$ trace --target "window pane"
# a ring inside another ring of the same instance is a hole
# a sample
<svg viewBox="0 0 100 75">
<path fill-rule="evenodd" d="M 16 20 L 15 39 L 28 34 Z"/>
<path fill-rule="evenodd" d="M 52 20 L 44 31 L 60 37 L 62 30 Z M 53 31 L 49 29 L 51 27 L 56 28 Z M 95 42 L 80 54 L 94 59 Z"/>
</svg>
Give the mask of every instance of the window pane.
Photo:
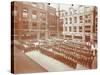
<svg viewBox="0 0 100 75">
<path fill-rule="evenodd" d="M 23 17 L 27 17 L 28 15 L 28 11 L 25 7 L 23 10 Z"/>
<path fill-rule="evenodd" d="M 32 17 L 32 19 L 36 19 L 37 17 L 37 16 L 33 14 Z"/>
<path fill-rule="evenodd" d="M 77 17 L 74 17 L 74 22 L 77 23 Z"/>
</svg>

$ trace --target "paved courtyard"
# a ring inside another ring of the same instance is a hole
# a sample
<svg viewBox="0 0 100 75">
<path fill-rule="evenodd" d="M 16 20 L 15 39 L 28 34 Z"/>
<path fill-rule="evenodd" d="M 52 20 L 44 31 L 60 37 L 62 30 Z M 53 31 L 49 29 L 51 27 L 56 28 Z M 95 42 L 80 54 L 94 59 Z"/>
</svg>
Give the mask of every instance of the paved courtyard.
<svg viewBox="0 0 100 75">
<path fill-rule="evenodd" d="M 49 57 L 45 55 L 44 55 L 38 51 L 29 51 L 31 52 L 27 52 L 26 55 L 30 57 L 31 59 L 35 61 L 39 64 L 44 68 L 50 72 L 57 71 L 63 71 L 76 70 L 80 70 L 78 69 L 82 70 L 86 69 L 85 70 L 88 68 L 82 66 L 82 65 L 77 64 L 77 68 L 75 69 L 72 68 L 67 65 L 66 65 L 61 62 Z"/>
<path fill-rule="evenodd" d="M 15 73 L 27 73 L 40 72 L 47 72 L 47 70 L 42 67 L 37 63 L 33 60 L 32 60 L 28 57 L 20 50 L 15 48 L 14 53 L 14 69 Z"/>
</svg>

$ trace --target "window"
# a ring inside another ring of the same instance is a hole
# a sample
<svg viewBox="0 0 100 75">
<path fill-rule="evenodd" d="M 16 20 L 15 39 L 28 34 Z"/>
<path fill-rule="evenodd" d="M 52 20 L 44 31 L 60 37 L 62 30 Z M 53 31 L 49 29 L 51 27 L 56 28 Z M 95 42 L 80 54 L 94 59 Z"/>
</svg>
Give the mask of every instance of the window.
<svg viewBox="0 0 100 75">
<path fill-rule="evenodd" d="M 74 10 L 74 14 L 77 14 L 79 12 L 76 10 Z"/>
<path fill-rule="evenodd" d="M 23 21 L 23 25 L 28 25 L 28 21 Z"/>
<path fill-rule="evenodd" d="M 28 15 L 28 10 L 27 9 L 23 9 L 23 17 L 27 17 Z"/>
<path fill-rule="evenodd" d="M 79 8 L 79 13 L 84 13 L 84 6 L 80 5 Z"/>
<path fill-rule="evenodd" d="M 88 30 L 85 30 L 85 32 L 87 32 L 88 33 L 92 31 Z"/>
<path fill-rule="evenodd" d="M 91 21 L 91 16 L 92 15 L 88 14 L 86 15 L 85 16 L 85 23 L 90 23 Z"/>
<path fill-rule="evenodd" d="M 91 26 L 85 26 L 85 32 L 91 32 L 91 28 L 90 30 Z"/>
<path fill-rule="evenodd" d="M 17 6 L 14 6 L 14 9 L 12 11 L 12 16 L 17 16 L 17 8 L 18 10 Z"/>
<path fill-rule="evenodd" d="M 87 20 L 85 20 L 85 23 L 87 23 Z"/>
<path fill-rule="evenodd" d="M 36 29 L 37 27 L 37 23 L 35 22 L 32 23 L 32 28 Z"/>
<path fill-rule="evenodd" d="M 72 11 L 70 11 L 70 15 L 72 15 Z"/>
<path fill-rule="evenodd" d="M 69 31 L 71 32 L 71 27 L 69 27 Z"/>
<path fill-rule="evenodd" d="M 66 24 L 68 24 L 68 19 L 66 17 L 65 20 Z"/>
<path fill-rule="evenodd" d="M 85 7 L 85 11 L 88 12 L 92 11 L 91 10 L 91 8 L 89 7 Z"/>
<path fill-rule="evenodd" d="M 92 21 L 89 19 L 88 22 L 89 23 Z"/>
<path fill-rule="evenodd" d="M 72 18 L 70 16 L 70 24 L 72 24 Z"/>
<path fill-rule="evenodd" d="M 84 22 L 83 21 L 83 16 L 78 17 L 80 18 L 80 23 Z"/>
<path fill-rule="evenodd" d="M 66 17 L 68 14 L 66 11 L 65 13 Z"/>
<path fill-rule="evenodd" d="M 32 14 L 32 19 L 36 19 L 38 17 L 36 15 Z"/>
<path fill-rule="evenodd" d="M 65 31 L 67 31 L 67 27 L 65 27 Z"/>
<path fill-rule="evenodd" d="M 75 39 L 82 39 L 82 36 L 74 36 Z"/>
<path fill-rule="evenodd" d="M 77 23 L 77 17 L 74 17 L 74 23 Z"/>
<path fill-rule="evenodd" d="M 46 17 L 46 13 L 41 12 L 40 15 L 42 17 Z M 55 14 L 51 13 L 49 14 L 53 16 Z"/>
<path fill-rule="evenodd" d="M 76 26 L 75 25 L 73 31 L 76 32 L 77 30 Z"/>
<path fill-rule="evenodd" d="M 38 13 L 36 12 L 38 11 L 34 10 L 33 9 L 32 14 L 36 14 L 35 15 Z"/>
<path fill-rule="evenodd" d="M 38 5 L 36 3 L 32 2 L 32 6 L 36 7 Z"/>
<path fill-rule="evenodd" d="M 39 3 L 39 8 L 42 9 L 46 8 L 45 7 L 45 5 L 41 3 L 40 5 Z"/>
<path fill-rule="evenodd" d="M 17 11 L 15 10 L 12 11 L 12 16 L 17 16 Z"/>
<path fill-rule="evenodd" d="M 85 15 L 85 18 L 88 18 L 88 15 Z"/>
<path fill-rule="evenodd" d="M 25 8 L 24 7 L 23 12 L 27 12 L 29 11 Z"/>
<path fill-rule="evenodd" d="M 85 23 L 90 23 L 92 21 L 90 20 L 85 20 Z"/>
<path fill-rule="evenodd" d="M 80 16 L 80 20 L 83 20 L 83 18 L 84 17 Z"/>
<path fill-rule="evenodd" d="M 64 17 L 64 13 L 62 13 L 62 17 Z"/>
<path fill-rule="evenodd" d="M 91 14 L 88 14 L 88 18 L 91 18 Z"/>
<path fill-rule="evenodd" d="M 79 26 L 79 32 L 82 32 L 82 26 Z"/>
<path fill-rule="evenodd" d="M 85 14 L 85 18 L 91 18 L 91 14 L 87 14 L 86 16 Z"/>
<path fill-rule="evenodd" d="M 41 20 L 45 21 L 46 19 L 46 13 L 40 12 L 39 15 L 40 13 Z M 52 21 L 54 19 L 53 17 Z"/>
<path fill-rule="evenodd" d="M 40 38 L 43 39 L 45 39 L 45 33 L 41 32 L 40 34 Z"/>
<path fill-rule="evenodd" d="M 23 29 L 27 29 L 28 27 L 28 21 L 23 21 Z"/>
<path fill-rule="evenodd" d="M 41 23 L 40 29 L 41 28 L 42 29 L 46 29 L 46 23 Z"/>
<path fill-rule="evenodd" d="M 90 28 L 92 26 L 85 26 L 85 28 Z"/>
<path fill-rule="evenodd" d="M 17 16 L 17 12 L 18 11 L 14 10 L 14 15 Z"/>
</svg>

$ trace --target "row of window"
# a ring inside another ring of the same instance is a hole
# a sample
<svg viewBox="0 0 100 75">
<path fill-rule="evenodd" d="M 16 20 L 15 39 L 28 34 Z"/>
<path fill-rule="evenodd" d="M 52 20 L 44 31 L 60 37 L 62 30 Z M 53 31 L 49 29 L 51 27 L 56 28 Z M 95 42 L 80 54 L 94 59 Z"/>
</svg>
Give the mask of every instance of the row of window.
<svg viewBox="0 0 100 75">
<path fill-rule="evenodd" d="M 78 28 L 80 33 L 81 31 L 82 33 L 83 27 L 82 26 L 76 27 L 78 26 L 71 27 L 70 25 L 69 27 L 65 27 L 65 31 L 67 31 L 72 32 L 72 28 L 73 28 L 73 32 L 77 32 Z M 85 32 L 91 32 L 91 28 L 90 30 L 91 26 L 85 26 Z"/>
<path fill-rule="evenodd" d="M 76 27 L 78 26 L 70 27 L 72 26 L 69 27 L 65 27 L 65 31 L 68 31 L 69 28 L 69 32 L 72 32 L 72 28 L 73 28 L 73 32 L 77 32 L 77 28 L 79 28 L 79 32 L 82 32 L 82 28 L 83 30 L 82 26 Z"/>
<path fill-rule="evenodd" d="M 76 23 L 78 22 L 78 17 L 73 17 L 75 18 L 70 17 L 69 18 L 65 18 L 65 24 L 71 24 L 73 23 L 71 22 Z M 87 16 L 86 17 L 85 20 L 86 18 L 85 23 L 90 23 L 91 21 L 91 20 L 90 16 L 85 15 Z M 81 23 L 83 23 L 83 16 L 79 16 L 79 22 Z"/>
<path fill-rule="evenodd" d="M 45 8 L 45 4 L 41 3 L 38 3 L 32 2 L 32 6 L 35 7 L 39 7 L 37 8 L 44 9 Z"/>
<path fill-rule="evenodd" d="M 69 10 L 65 12 L 61 12 L 61 15 L 62 17 L 70 15 L 79 14 L 81 13 L 82 14 L 85 12 L 89 12 L 93 10 L 94 9 L 90 7 L 86 7 L 80 6 L 80 7 L 76 9 L 70 8 Z"/>
<path fill-rule="evenodd" d="M 28 9 L 23 9 L 22 12 L 22 16 L 25 18 L 27 18 L 29 13 L 28 14 Z M 32 13 L 32 18 L 35 19 L 37 18 L 37 13 L 38 12 L 34 11 Z M 17 10 L 13 10 L 15 11 L 12 11 L 12 15 L 17 16 L 17 12 L 18 14 Z M 46 14 L 41 12 L 38 14 L 43 17 L 46 17 Z"/>
<path fill-rule="evenodd" d="M 72 10 L 68 12 L 63 13 L 65 12 L 61 13 L 61 15 L 62 17 L 70 15 L 79 14 L 77 10 L 72 11 Z M 80 13 L 82 13 L 81 11 Z"/>
<path fill-rule="evenodd" d="M 37 23 L 38 22 L 32 22 L 32 27 L 33 29 L 37 29 L 38 28 Z M 28 25 L 28 21 L 23 21 L 23 24 L 24 28 L 28 28 L 29 24 Z M 43 29 L 47 28 L 46 27 L 46 24 L 45 23 L 41 23 L 41 24 L 40 28 Z"/>
<path fill-rule="evenodd" d="M 68 21 L 71 25 L 72 23 L 72 19 L 73 19 L 75 24 L 76 23 L 78 22 L 78 18 L 76 17 L 73 18 L 71 17 L 67 18 L 65 18 L 65 23 L 68 24 Z M 80 23 L 84 22 L 83 21 L 83 16 L 80 16 L 79 19 L 80 19 Z"/>
<path fill-rule="evenodd" d="M 87 15 L 85 15 L 85 23 L 91 23 L 91 15 L 89 14 Z"/>
</svg>

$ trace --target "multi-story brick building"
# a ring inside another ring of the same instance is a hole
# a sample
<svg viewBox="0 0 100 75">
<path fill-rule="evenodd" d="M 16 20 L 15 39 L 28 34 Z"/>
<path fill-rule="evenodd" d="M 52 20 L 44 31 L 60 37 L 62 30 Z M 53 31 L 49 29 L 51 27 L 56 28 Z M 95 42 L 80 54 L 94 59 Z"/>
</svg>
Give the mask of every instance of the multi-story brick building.
<svg viewBox="0 0 100 75">
<path fill-rule="evenodd" d="M 96 19 L 95 15 L 96 16 L 95 12 L 97 11 L 96 8 L 97 7 L 91 6 L 79 6 L 76 8 L 75 9 L 72 5 L 67 12 L 66 10 L 63 18 L 64 23 L 63 21 L 63 31 L 64 39 L 70 40 L 76 42 L 74 41 L 83 43 L 86 42 L 91 42 L 93 39 L 94 32 L 95 34 L 97 30 L 96 29 L 96 23 L 98 22 L 95 21 Z"/>
<path fill-rule="evenodd" d="M 21 2 L 14 2 L 11 4 L 15 7 L 13 8 L 12 9 L 12 16 L 13 18 L 11 19 L 14 19 L 14 35 L 15 39 L 20 40 L 22 39 L 27 40 L 33 40 L 46 39 L 50 36 L 56 36 L 57 34 L 57 22 L 56 9 L 50 6 L 46 3 L 42 3 L 28 2 L 23 2 L 19 1 Z"/>
<path fill-rule="evenodd" d="M 58 31 L 59 37 L 57 37 L 63 39 L 63 19 L 65 10 L 61 10 L 60 7 L 57 12 L 58 14 L 58 23 L 57 21 L 58 25 L 57 23 L 58 27 Z"/>
<path fill-rule="evenodd" d="M 54 8 L 50 6 L 48 6 L 47 11 L 48 14 L 47 15 L 48 19 L 47 17 L 48 21 L 48 32 L 50 33 L 48 33 L 50 37 L 56 37 L 57 35 L 57 21 L 56 8 Z"/>
</svg>

